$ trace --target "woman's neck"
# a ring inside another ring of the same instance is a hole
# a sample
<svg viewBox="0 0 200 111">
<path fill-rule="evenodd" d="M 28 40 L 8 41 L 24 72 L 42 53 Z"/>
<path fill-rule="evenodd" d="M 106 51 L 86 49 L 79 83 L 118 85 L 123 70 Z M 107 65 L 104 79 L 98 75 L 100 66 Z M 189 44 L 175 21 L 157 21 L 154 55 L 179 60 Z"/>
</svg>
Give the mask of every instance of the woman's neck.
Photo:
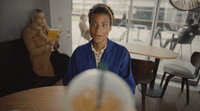
<svg viewBox="0 0 200 111">
<path fill-rule="evenodd" d="M 38 26 L 38 29 L 42 31 L 43 28 L 40 26 Z"/>
<path fill-rule="evenodd" d="M 95 50 L 99 53 L 101 50 L 102 49 L 107 45 L 107 41 L 100 43 L 94 43 L 93 41 L 93 46 Z"/>
<path fill-rule="evenodd" d="M 43 27 L 41 26 L 35 25 L 35 28 L 42 31 Z"/>
</svg>

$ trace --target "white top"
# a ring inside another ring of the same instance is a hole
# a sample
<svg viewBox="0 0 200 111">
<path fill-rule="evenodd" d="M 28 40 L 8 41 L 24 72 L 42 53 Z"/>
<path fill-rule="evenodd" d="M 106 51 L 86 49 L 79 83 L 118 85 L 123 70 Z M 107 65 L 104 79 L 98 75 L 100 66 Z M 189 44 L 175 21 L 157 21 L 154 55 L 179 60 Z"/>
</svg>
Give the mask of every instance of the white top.
<svg viewBox="0 0 200 111">
<path fill-rule="evenodd" d="M 101 60 L 103 54 L 107 46 L 107 45 L 99 51 L 101 52 L 99 54 L 94 48 L 92 43 L 91 48 L 92 46 L 92 51 L 94 52 L 96 61 L 96 66 L 98 69 L 98 66 Z"/>
</svg>

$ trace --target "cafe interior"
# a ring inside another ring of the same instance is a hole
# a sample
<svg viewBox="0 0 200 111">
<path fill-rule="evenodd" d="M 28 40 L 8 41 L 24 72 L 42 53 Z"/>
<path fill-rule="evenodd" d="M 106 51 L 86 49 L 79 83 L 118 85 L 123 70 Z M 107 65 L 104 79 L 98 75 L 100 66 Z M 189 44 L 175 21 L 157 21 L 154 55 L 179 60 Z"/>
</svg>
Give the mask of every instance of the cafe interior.
<svg viewBox="0 0 200 111">
<path fill-rule="evenodd" d="M 133 77 L 136 83 L 135 95 L 130 94 L 130 90 L 122 79 L 118 78 L 110 72 L 106 72 L 106 80 L 104 80 L 104 88 L 115 94 L 105 93 L 105 100 L 115 95 L 122 100 L 123 108 L 115 111 L 134 111 L 132 110 L 142 111 L 199 111 L 200 107 L 200 71 L 199 73 L 200 65 L 200 0 L 14 0 L 7 0 L 5 1 L 0 1 L 0 22 L 1 26 L 0 49 L 1 60 L 0 69 L 0 110 L 5 111 L 47 110 L 58 111 L 71 111 L 75 107 L 74 111 L 90 111 L 83 108 L 93 106 L 88 103 L 79 103 L 71 104 L 74 95 L 82 89 L 97 81 L 96 75 L 101 75 L 99 70 L 89 70 L 73 80 L 70 87 L 64 86 L 62 78 L 52 77 L 38 77 L 33 71 L 28 56 L 28 52 L 24 44 L 22 31 L 24 30 L 30 20 L 31 12 L 35 9 L 41 9 L 45 14 L 47 23 L 50 28 L 56 28 L 61 24 L 63 27 L 61 37 L 59 43 L 60 45 L 59 52 L 72 56 L 75 49 L 80 46 L 89 42 L 81 35 L 81 31 L 79 25 L 81 13 L 87 15 L 92 6 L 98 3 L 102 3 L 107 5 L 114 11 L 114 20 L 112 28 L 107 38 L 123 46 L 129 51 L 131 57 Z M 187 34 L 186 32 L 191 26 L 187 24 L 189 19 L 193 19 L 192 26 L 197 26 L 196 31 L 191 30 Z M 113 105 L 111 101 L 101 106 L 106 111 L 112 111 L 108 109 Z M 180 34 L 182 38 L 187 37 L 187 40 L 180 40 Z M 89 26 L 88 17 L 85 25 Z M 90 90 L 89 94 L 96 93 Z M 178 41 L 172 41 L 178 39 Z"/>
</svg>

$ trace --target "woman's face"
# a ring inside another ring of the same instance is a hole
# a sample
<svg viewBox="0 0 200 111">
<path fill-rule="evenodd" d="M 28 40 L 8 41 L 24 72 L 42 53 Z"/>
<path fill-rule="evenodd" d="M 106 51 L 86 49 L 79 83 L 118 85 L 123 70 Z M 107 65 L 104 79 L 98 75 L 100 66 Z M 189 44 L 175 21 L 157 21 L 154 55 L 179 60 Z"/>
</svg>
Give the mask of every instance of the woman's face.
<svg viewBox="0 0 200 111">
<path fill-rule="evenodd" d="M 102 42 L 106 43 L 105 42 L 107 43 L 107 38 L 109 33 L 111 29 L 110 23 L 110 19 L 108 15 L 106 14 L 96 14 L 92 16 L 92 19 L 90 25 L 90 34 L 93 39 L 93 42 L 96 43 L 104 43 Z"/>
<path fill-rule="evenodd" d="M 83 19 L 84 22 L 88 21 L 87 20 L 87 16 L 84 16 Z"/>
<path fill-rule="evenodd" d="M 44 26 L 46 23 L 46 18 L 44 14 L 45 13 L 40 12 L 42 13 L 39 13 L 37 19 L 36 24 L 39 26 Z"/>
</svg>

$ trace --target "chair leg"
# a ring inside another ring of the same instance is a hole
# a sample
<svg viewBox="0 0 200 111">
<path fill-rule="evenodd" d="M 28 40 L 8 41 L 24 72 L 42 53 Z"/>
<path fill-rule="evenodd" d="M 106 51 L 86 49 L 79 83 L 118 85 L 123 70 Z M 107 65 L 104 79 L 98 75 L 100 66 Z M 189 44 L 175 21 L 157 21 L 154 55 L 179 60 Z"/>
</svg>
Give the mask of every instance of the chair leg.
<svg viewBox="0 0 200 111">
<path fill-rule="evenodd" d="M 182 58 L 182 43 L 181 45 L 181 60 Z"/>
<path fill-rule="evenodd" d="M 181 49 L 181 45 L 178 51 L 178 55 Z"/>
<path fill-rule="evenodd" d="M 169 75 L 166 80 L 164 87 L 161 94 L 161 98 L 162 98 L 164 94 L 168 84 L 170 79 L 175 75 Z"/>
<path fill-rule="evenodd" d="M 187 99 L 187 106 L 189 103 L 189 88 L 188 79 L 186 79 L 186 87 Z"/>
<path fill-rule="evenodd" d="M 174 41 L 171 41 L 170 48 L 170 50 L 172 50 L 172 46 L 173 42 Z M 172 35 L 172 40 L 174 39 L 175 34 Z"/>
<path fill-rule="evenodd" d="M 147 84 L 141 84 L 142 88 L 142 111 L 145 111 L 145 98 L 146 92 Z"/>
<path fill-rule="evenodd" d="M 182 92 L 184 88 L 184 84 L 185 80 L 186 79 L 182 78 L 182 83 L 181 90 Z"/>
<path fill-rule="evenodd" d="M 182 44 L 180 44 L 180 47 L 178 53 L 178 55 L 181 50 L 181 60 L 182 58 Z"/>
<path fill-rule="evenodd" d="M 192 47 L 190 43 L 190 58 L 192 54 Z"/>
<path fill-rule="evenodd" d="M 161 84 L 160 82 L 160 87 L 161 87 L 166 75 L 166 73 L 165 71 L 162 77 Z"/>
</svg>

